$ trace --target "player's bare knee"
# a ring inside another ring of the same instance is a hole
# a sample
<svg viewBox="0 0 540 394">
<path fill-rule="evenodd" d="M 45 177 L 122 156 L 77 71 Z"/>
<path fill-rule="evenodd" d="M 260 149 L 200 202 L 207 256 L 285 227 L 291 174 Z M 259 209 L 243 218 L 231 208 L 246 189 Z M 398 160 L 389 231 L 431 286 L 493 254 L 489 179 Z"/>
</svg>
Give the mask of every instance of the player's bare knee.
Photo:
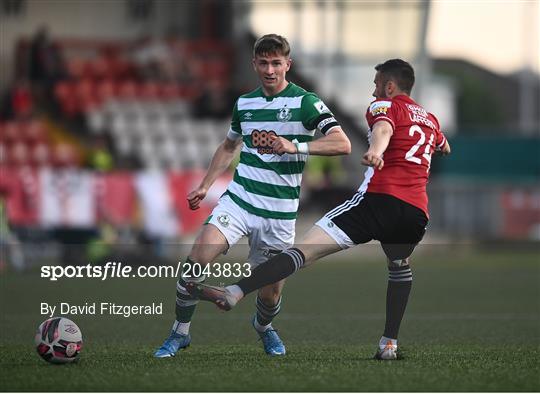
<svg viewBox="0 0 540 394">
<path fill-rule="evenodd" d="M 194 244 L 188 258 L 193 264 L 200 264 L 201 266 L 205 266 L 209 264 L 213 261 L 212 254 L 205 250 L 202 244 Z"/>
<path fill-rule="evenodd" d="M 305 258 L 304 268 L 321 258 L 341 250 L 341 248 L 333 238 L 332 238 L 323 230 L 318 225 L 314 225 L 308 232 L 299 243 L 296 248 L 301 250 Z"/>
<path fill-rule="evenodd" d="M 325 250 L 326 249 L 319 247 L 307 248 L 303 247 L 305 248 L 298 248 L 303 252 L 304 256 L 304 264 L 299 268 L 305 268 L 310 265 L 314 263 L 321 258 L 326 256 L 330 253 Z"/>
</svg>

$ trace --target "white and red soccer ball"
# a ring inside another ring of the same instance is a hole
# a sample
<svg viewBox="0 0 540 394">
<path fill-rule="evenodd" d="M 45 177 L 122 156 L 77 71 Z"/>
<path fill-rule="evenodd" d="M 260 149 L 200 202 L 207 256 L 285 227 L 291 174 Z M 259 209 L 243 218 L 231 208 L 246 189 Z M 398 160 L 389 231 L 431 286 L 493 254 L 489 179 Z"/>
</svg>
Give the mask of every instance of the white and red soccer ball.
<svg viewBox="0 0 540 394">
<path fill-rule="evenodd" d="M 81 351 L 83 342 L 81 330 L 74 322 L 66 318 L 60 317 L 53 317 L 41 323 L 36 333 L 35 339 L 36 349 L 39 355 L 45 360 L 51 363 L 57 364 L 61 364 L 73 362 L 77 360 Z"/>
</svg>

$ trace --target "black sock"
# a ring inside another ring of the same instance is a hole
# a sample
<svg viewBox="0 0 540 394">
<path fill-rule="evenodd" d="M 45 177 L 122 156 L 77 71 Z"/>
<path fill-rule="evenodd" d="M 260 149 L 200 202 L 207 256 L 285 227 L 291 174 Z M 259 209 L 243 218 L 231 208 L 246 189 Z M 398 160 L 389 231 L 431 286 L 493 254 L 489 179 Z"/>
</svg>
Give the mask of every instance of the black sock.
<svg viewBox="0 0 540 394">
<path fill-rule="evenodd" d="M 236 283 L 242 290 L 245 295 L 267 285 L 275 283 L 291 275 L 299 269 L 305 263 L 305 258 L 303 254 L 299 249 L 291 248 L 275 256 L 266 262 L 258 266 L 254 269 L 249 277 L 245 277 Z"/>
<path fill-rule="evenodd" d="M 400 326 L 407 304 L 412 285 L 412 273 L 409 265 L 398 267 L 389 267 L 389 275 L 387 291 L 386 310 L 386 321 L 384 333 L 383 335 L 388 338 L 397 339 Z"/>
</svg>

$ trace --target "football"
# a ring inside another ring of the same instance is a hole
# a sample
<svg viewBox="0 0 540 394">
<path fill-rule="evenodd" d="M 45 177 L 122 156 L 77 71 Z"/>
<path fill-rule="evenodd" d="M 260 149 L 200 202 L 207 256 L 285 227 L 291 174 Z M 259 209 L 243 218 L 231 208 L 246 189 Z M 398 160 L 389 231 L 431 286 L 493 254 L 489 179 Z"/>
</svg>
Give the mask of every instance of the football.
<svg viewBox="0 0 540 394">
<path fill-rule="evenodd" d="M 37 330 L 35 337 L 36 350 L 41 357 L 48 362 L 56 364 L 61 364 L 70 363 L 76 361 L 79 357 L 83 345 L 81 329 L 72 321 L 66 318 L 60 317 L 53 317 L 41 323 Z"/>
</svg>

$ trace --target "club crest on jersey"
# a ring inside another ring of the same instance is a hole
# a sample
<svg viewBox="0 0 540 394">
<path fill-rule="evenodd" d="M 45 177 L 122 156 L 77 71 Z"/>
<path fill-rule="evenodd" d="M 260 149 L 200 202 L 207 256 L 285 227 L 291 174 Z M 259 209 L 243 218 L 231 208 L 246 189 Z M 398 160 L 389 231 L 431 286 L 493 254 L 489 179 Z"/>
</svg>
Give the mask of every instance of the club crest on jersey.
<svg viewBox="0 0 540 394">
<path fill-rule="evenodd" d="M 277 116 L 277 120 L 279 120 L 281 122 L 285 122 L 289 121 L 292 117 L 292 113 L 290 109 L 285 106 L 279 110 L 278 111 Z"/>
<path fill-rule="evenodd" d="M 229 216 L 226 214 L 222 214 L 217 217 L 218 222 L 224 227 L 228 227 L 230 220 Z"/>
</svg>

